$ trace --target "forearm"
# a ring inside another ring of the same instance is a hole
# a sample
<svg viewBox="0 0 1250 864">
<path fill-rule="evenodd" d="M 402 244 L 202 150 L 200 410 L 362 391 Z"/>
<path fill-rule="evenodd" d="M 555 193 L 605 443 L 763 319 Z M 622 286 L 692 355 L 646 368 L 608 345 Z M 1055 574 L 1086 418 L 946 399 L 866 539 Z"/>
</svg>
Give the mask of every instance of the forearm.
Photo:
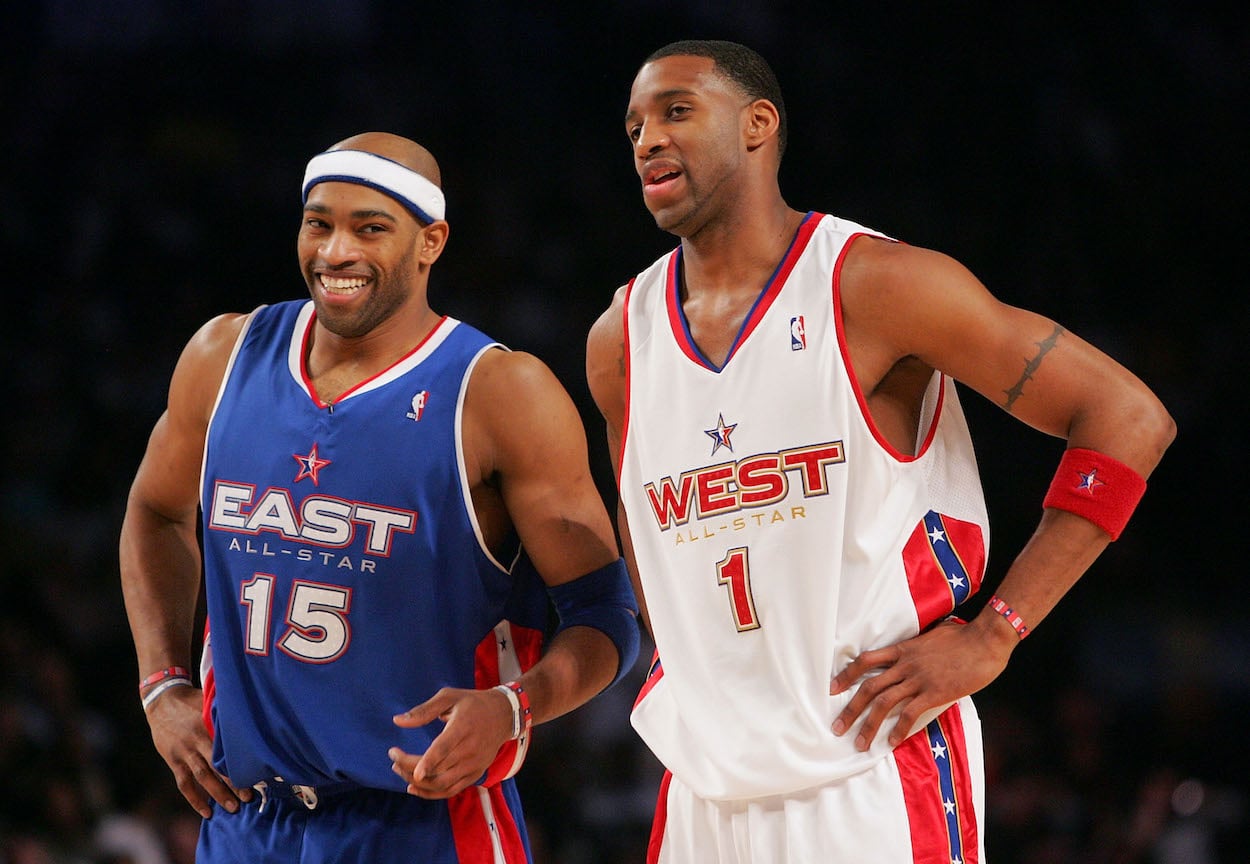
<svg viewBox="0 0 1250 864">
<path fill-rule="evenodd" d="M 610 638 L 596 629 L 585 626 L 573 626 L 559 632 L 553 639 L 541 660 L 518 680 L 529 696 L 533 722 L 537 724 L 554 719 L 584 704 L 610 684 L 616 675 L 619 659 L 616 647 Z"/>
<path fill-rule="evenodd" d="M 200 557 L 193 524 L 170 521 L 132 502 L 123 523 L 120 546 L 120 566 L 123 594 L 141 676 L 169 666 L 191 666 L 193 629 L 200 580 Z"/>
<path fill-rule="evenodd" d="M 1109 535 L 1091 522 L 1077 515 L 1060 510 L 1046 509 L 1038 528 L 1011 565 L 996 592 L 1026 624 L 1031 630 L 1036 628 L 1087 570 L 1110 543 Z M 990 640 L 999 644 L 1009 653 L 1020 638 L 1006 618 L 987 605 L 970 625 L 982 630 Z"/>
<path fill-rule="evenodd" d="M 1145 480 L 1156 467 L 1175 435 L 1175 424 L 1162 405 L 1136 378 L 1130 384 L 1100 401 L 1104 408 L 1076 413 L 1069 424 L 1068 445 L 1046 497 L 1040 525 L 1008 571 L 997 593 L 1026 627 L 1035 628 L 1126 526 L 1145 487 Z M 994 628 L 993 633 L 1020 638 L 1004 614 L 987 606 L 976 623 Z"/>
</svg>

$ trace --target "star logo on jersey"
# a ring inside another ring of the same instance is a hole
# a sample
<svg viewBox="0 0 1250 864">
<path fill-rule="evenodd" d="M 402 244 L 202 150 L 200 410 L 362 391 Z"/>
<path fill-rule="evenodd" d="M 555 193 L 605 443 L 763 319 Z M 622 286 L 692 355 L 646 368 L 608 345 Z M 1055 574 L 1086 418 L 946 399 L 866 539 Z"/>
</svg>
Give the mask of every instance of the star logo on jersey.
<svg viewBox="0 0 1250 864">
<path fill-rule="evenodd" d="M 1081 478 L 1076 488 L 1079 491 L 1086 491 L 1092 496 L 1096 488 L 1105 485 L 1105 482 L 1097 478 L 1098 468 L 1093 468 L 1088 473 L 1079 471 L 1077 472 Z"/>
<path fill-rule="evenodd" d="M 294 482 L 298 483 L 301 479 L 310 478 L 315 485 L 319 485 L 319 474 L 320 470 L 331 464 L 331 460 L 319 458 L 317 444 L 314 442 L 308 455 L 293 454 L 293 458 L 297 461 L 300 467 Z"/>
<path fill-rule="evenodd" d="M 718 414 L 718 418 L 716 426 L 712 429 L 704 430 L 705 434 L 712 438 L 714 443 L 711 455 L 714 455 L 723 446 L 733 453 L 733 446 L 731 442 L 730 437 L 738 424 L 726 424 L 722 414 Z"/>
</svg>

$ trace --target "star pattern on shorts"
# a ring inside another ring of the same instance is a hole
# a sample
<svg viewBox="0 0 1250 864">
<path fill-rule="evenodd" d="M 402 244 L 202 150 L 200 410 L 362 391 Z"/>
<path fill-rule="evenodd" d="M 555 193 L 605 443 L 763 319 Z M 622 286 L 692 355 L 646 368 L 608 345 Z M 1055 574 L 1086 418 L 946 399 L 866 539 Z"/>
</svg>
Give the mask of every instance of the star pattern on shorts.
<svg viewBox="0 0 1250 864">
<path fill-rule="evenodd" d="M 308 455 L 293 454 L 293 458 L 297 461 L 300 467 L 294 482 L 298 483 L 301 479 L 310 478 L 315 485 L 319 485 L 319 474 L 320 470 L 331 464 L 332 460 L 323 459 L 318 456 L 318 445 L 314 442 Z"/>
<path fill-rule="evenodd" d="M 712 438 L 714 443 L 711 455 L 713 455 L 723 446 L 733 453 L 733 448 L 730 437 L 738 424 L 726 424 L 722 414 L 718 414 L 717 424 L 713 429 L 705 430 L 705 434 Z"/>
</svg>

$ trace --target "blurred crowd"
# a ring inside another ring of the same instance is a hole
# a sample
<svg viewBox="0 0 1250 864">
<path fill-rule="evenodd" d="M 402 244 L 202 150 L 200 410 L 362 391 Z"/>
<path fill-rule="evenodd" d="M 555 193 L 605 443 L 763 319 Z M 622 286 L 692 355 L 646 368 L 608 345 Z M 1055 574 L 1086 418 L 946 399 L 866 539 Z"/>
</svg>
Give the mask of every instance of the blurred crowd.
<svg viewBox="0 0 1250 864">
<path fill-rule="evenodd" d="M 434 305 L 546 360 L 579 402 L 604 496 L 614 496 L 601 428 L 583 384 L 584 334 L 615 288 L 675 241 L 654 229 L 640 203 L 620 119 L 633 70 L 650 49 L 684 36 L 738 38 L 773 59 L 787 97 L 792 133 L 781 185 L 792 205 L 834 212 L 962 259 L 1005 300 L 1052 315 L 1144 377 L 1177 417 L 1180 433 L 1129 530 L 1019 650 L 1007 672 L 978 698 L 988 737 L 987 855 L 994 864 L 1221 864 L 1244 861 L 1250 838 L 1250 756 L 1240 734 L 1250 699 L 1250 607 L 1237 568 L 1248 451 L 1229 413 L 1246 398 L 1239 371 L 1250 300 L 1237 260 L 1250 150 L 1250 16 L 1232 5 L 1137 1 L 1105 9 L 1020 8 L 1000 20 L 911 17 L 899 9 L 841 10 L 809 2 L 570 4 L 481 3 L 477 14 L 369 0 L 235 0 L 224 2 L 45 0 L 1 13 L 13 39 L 0 70 L 8 146 L 0 177 L 0 234 L 11 280 L 3 344 L 11 372 L 0 449 L 0 864 L 190 864 L 198 823 L 154 750 L 135 693 L 136 669 L 118 583 L 115 545 L 128 487 L 181 346 L 208 316 L 302 294 L 294 253 L 299 177 L 311 153 L 364 128 L 398 131 L 427 143 L 442 162 L 453 238 L 431 284 Z M 554 864 L 642 862 L 660 771 L 627 723 L 642 670 L 582 710 L 538 729 L 521 783 L 537 860 Z M 1060 448 L 978 400 L 966 399 L 994 526 L 990 581 L 1031 531 Z"/>
</svg>

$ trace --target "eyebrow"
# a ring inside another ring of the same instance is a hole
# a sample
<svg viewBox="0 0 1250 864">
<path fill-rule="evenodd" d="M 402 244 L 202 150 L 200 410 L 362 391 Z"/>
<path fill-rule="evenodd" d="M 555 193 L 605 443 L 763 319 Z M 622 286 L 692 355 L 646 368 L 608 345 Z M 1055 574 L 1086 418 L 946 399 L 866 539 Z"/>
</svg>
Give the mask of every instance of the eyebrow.
<svg viewBox="0 0 1250 864">
<path fill-rule="evenodd" d="M 381 218 L 394 223 L 398 223 L 394 216 L 385 210 L 373 209 L 354 210 L 350 214 L 351 219 L 362 219 Z M 303 210 L 327 215 L 331 212 L 330 208 L 321 204 L 306 204 Z"/>
<path fill-rule="evenodd" d="M 653 102 L 669 99 L 680 96 L 692 96 L 697 95 L 696 92 L 687 88 L 674 88 L 653 95 L 650 100 Z M 640 112 L 631 108 L 626 113 L 624 120 L 627 123 Z"/>
</svg>

